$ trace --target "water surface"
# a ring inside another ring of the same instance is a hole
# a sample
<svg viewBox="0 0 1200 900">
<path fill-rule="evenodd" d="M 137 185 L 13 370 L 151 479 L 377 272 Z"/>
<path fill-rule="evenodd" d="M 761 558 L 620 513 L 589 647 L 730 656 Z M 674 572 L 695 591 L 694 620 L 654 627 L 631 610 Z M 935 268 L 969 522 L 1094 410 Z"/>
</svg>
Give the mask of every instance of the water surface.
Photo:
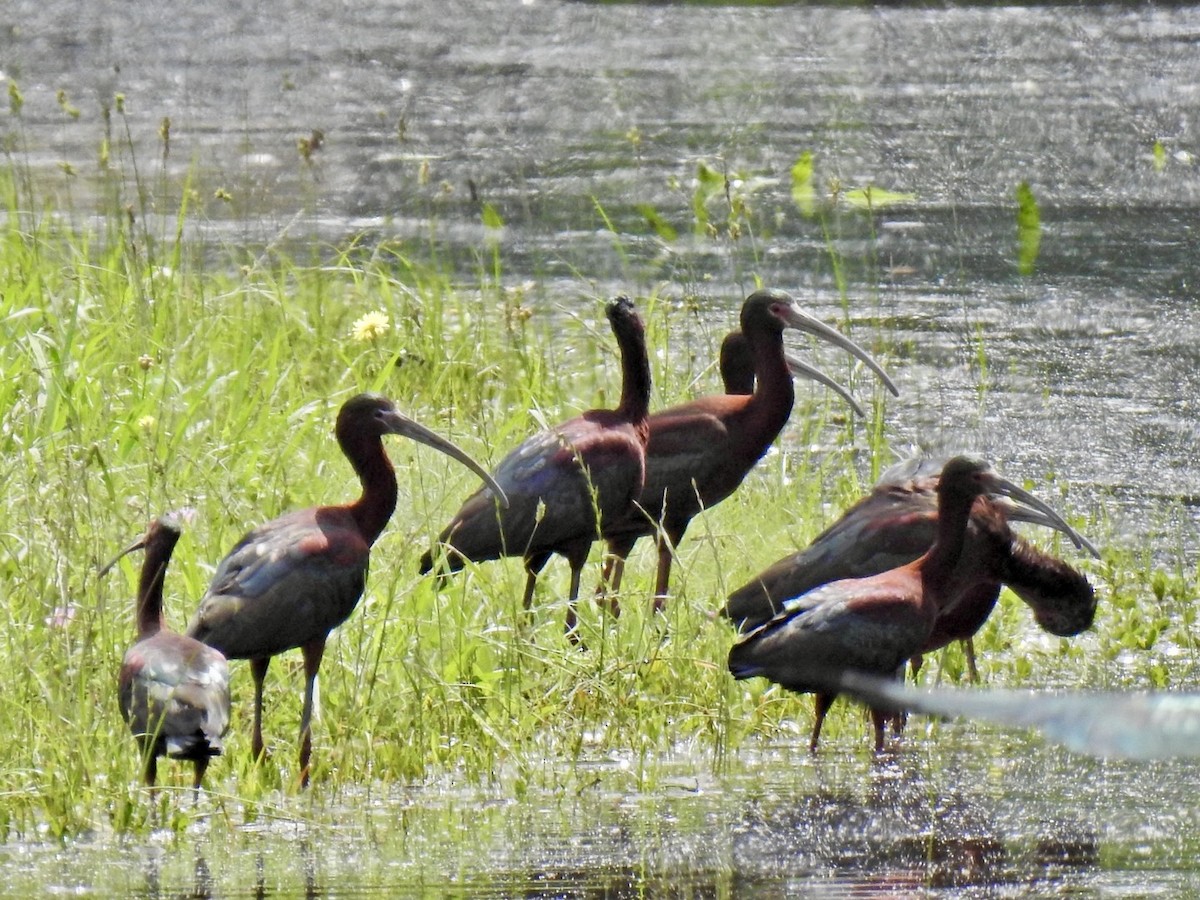
<svg viewBox="0 0 1200 900">
<path fill-rule="evenodd" d="M 0 118 L 20 157 L 86 216 L 96 176 L 102 108 L 122 93 L 139 166 L 168 220 L 186 176 L 206 201 L 191 227 L 221 265 L 265 247 L 407 240 L 416 249 L 435 247 L 464 285 L 479 285 L 490 243 L 480 218 L 486 203 L 501 216 L 502 284 L 531 284 L 528 303 L 548 315 L 620 290 L 657 291 L 700 306 L 706 331 L 723 331 L 756 278 L 793 291 L 821 316 L 838 320 L 885 357 L 904 394 L 886 405 L 887 436 L 896 447 L 935 442 L 978 449 L 1037 486 L 1054 477 L 1072 511 L 1093 517 L 1105 543 L 1151 547 L 1164 565 L 1195 565 L 1200 462 L 1195 424 L 1200 382 L 1196 300 L 1200 8 L 1141 6 L 908 9 L 646 7 L 490 0 L 448 6 L 434 0 L 256 5 L 10 1 L 0 12 L 0 66 L 26 95 L 20 120 Z M 741 748 L 730 772 L 717 776 L 706 758 L 663 762 L 672 777 L 646 788 L 601 760 L 596 790 L 568 798 L 546 790 L 519 802 L 507 787 L 366 787 L 362 796 L 283 801 L 282 813 L 228 835 L 199 823 L 185 837 L 2 848 L 9 889 L 167 896 L 381 893 L 559 896 L 701 895 L 914 896 L 1145 895 L 1196 891 L 1195 765 L 1138 766 L 1085 761 L 1015 735 L 977 739 L 952 730 L 877 768 L 844 746 L 813 762 L 797 748 Z M 876 184 L 912 198 L 867 216 L 845 206 L 809 219 L 791 201 L 789 171 L 802 152 L 813 153 L 819 194 Z M 700 163 L 732 176 L 732 193 L 750 204 L 742 238 L 694 236 L 692 202 Z M 1039 201 L 1044 231 L 1034 274 L 1018 275 L 1015 187 L 1027 181 Z M 297 154 L 297 140 L 320 130 L 324 142 L 307 164 Z M 678 234 L 665 241 L 646 220 L 649 206 Z M 54 100 L 60 88 L 81 112 L 76 122 Z M 169 157 L 156 137 L 163 116 L 171 119 Z"/>
</svg>

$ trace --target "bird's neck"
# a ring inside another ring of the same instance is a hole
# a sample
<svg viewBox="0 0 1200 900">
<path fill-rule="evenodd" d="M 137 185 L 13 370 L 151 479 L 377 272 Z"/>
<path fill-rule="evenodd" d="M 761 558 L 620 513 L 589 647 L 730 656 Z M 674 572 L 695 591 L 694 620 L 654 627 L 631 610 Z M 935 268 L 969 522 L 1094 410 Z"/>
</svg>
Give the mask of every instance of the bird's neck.
<svg viewBox="0 0 1200 900">
<path fill-rule="evenodd" d="M 777 434 L 790 415 L 794 402 L 794 389 L 793 380 L 786 361 L 781 333 L 771 332 L 755 335 L 751 338 L 754 360 L 756 385 L 750 404 L 763 415 L 769 417 Z"/>
<path fill-rule="evenodd" d="M 342 441 L 342 449 L 351 462 L 362 485 L 362 495 L 348 508 L 367 544 L 373 544 L 382 532 L 394 512 L 397 503 L 398 487 L 394 469 L 384 449 L 381 438 L 376 436 L 353 442 Z"/>
<path fill-rule="evenodd" d="M 924 577 L 946 582 L 958 564 L 965 546 L 967 528 L 974 497 L 970 497 L 964 503 L 963 498 L 951 498 L 949 502 L 939 497 L 938 524 L 937 535 L 933 545 L 924 558 L 920 567 Z"/>
<path fill-rule="evenodd" d="M 163 585 L 166 568 L 166 562 L 149 553 L 144 561 L 139 586 L 139 595 L 137 623 L 139 639 L 152 636 L 165 628 L 165 619 L 163 613 Z"/>
<path fill-rule="evenodd" d="M 649 412 L 649 403 L 651 391 L 651 374 L 644 336 L 640 331 L 633 333 L 617 333 L 617 338 L 621 355 L 622 375 L 622 391 L 617 411 L 621 417 L 633 423 L 648 434 L 648 427 L 645 422 Z"/>
</svg>

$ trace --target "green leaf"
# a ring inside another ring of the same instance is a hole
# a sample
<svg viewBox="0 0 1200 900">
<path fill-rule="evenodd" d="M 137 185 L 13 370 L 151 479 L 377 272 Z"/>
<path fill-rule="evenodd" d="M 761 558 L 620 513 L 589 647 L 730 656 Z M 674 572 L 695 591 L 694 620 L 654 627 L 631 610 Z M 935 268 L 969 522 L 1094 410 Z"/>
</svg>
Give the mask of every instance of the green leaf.
<svg viewBox="0 0 1200 900">
<path fill-rule="evenodd" d="M 813 154 L 809 151 L 804 151 L 791 169 L 791 195 L 801 214 L 806 218 L 812 218 L 815 212 L 815 191 L 813 183 Z"/>
<path fill-rule="evenodd" d="M 1018 270 L 1021 275 L 1031 275 L 1034 271 L 1040 248 L 1041 227 L 1039 210 L 1033 191 L 1027 182 L 1021 182 L 1016 189 L 1017 205 Z"/>
<path fill-rule="evenodd" d="M 891 191 L 877 186 L 869 185 L 863 188 L 845 191 L 842 196 L 848 204 L 857 208 L 869 210 L 877 210 L 889 206 L 911 202 L 916 200 L 916 194 Z"/>
<path fill-rule="evenodd" d="M 677 233 L 673 226 L 663 218 L 659 212 L 650 204 L 639 204 L 635 207 L 659 237 L 671 243 L 677 239 Z"/>
<path fill-rule="evenodd" d="M 484 226 L 488 228 L 499 229 L 504 227 L 504 221 L 494 206 L 489 203 L 484 203 L 482 209 L 482 222 Z"/>
<path fill-rule="evenodd" d="M 725 176 L 702 161 L 697 164 L 697 187 L 693 195 L 692 202 L 696 233 L 702 235 L 706 230 L 709 220 L 707 204 L 713 197 L 724 191 L 725 183 Z"/>
</svg>

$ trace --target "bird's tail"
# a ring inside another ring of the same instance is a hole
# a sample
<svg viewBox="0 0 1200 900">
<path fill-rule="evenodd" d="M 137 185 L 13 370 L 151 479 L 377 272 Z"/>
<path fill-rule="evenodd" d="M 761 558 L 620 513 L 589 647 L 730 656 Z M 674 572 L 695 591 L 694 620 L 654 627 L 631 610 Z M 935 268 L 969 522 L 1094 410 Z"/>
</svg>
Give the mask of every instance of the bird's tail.
<svg viewBox="0 0 1200 900">
<path fill-rule="evenodd" d="M 753 643 L 743 639 L 738 641 L 731 647 L 728 659 L 728 668 L 733 677 L 738 680 L 743 680 L 761 675 L 763 671 L 761 666 L 753 657 Z"/>
</svg>

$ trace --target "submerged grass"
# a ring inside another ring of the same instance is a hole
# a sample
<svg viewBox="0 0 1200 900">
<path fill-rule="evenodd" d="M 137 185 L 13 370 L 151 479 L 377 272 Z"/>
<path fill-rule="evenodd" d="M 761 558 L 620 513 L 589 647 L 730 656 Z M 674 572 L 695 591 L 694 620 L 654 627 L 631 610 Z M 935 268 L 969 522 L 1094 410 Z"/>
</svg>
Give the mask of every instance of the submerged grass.
<svg viewBox="0 0 1200 900">
<path fill-rule="evenodd" d="M 167 619 L 182 628 L 221 558 L 247 528 L 292 508 L 351 499 L 359 489 L 331 434 L 336 408 L 357 390 L 379 390 L 481 459 L 492 463 L 530 431 L 590 407 L 615 404 L 619 389 L 614 343 L 604 323 L 602 299 L 582 289 L 575 301 L 558 308 L 499 285 L 501 259 L 492 246 L 481 288 L 466 290 L 404 243 L 315 248 L 307 263 L 270 247 L 233 265 L 207 265 L 185 236 L 190 192 L 184 188 L 172 226 L 150 234 L 142 197 L 131 203 L 114 187 L 98 228 L 40 197 L 28 173 L 15 164 L 0 172 L 6 214 L 0 233 L 0 473 L 4 486 L 0 662 L 13 676 L 1 700 L 0 835 L 21 838 L 187 826 L 194 814 L 173 766 L 162 767 L 165 789 L 153 803 L 138 785 L 137 754 L 115 707 L 115 674 L 133 635 L 134 561 L 99 581 L 96 569 L 156 514 L 186 505 L 198 509 L 167 576 Z M 321 673 L 322 716 L 317 723 L 313 796 L 344 797 L 368 783 L 435 779 L 502 780 L 516 796 L 533 785 L 570 792 L 598 777 L 587 761 L 619 755 L 641 789 L 662 776 L 661 759 L 683 748 L 718 772 L 747 741 L 790 741 L 807 727 L 807 704 L 762 683 L 735 684 L 724 671 L 731 630 L 711 617 L 727 593 L 770 562 L 808 541 L 858 494 L 885 458 L 882 402 L 865 426 L 842 417 L 824 400 L 793 416 L 794 447 L 825 446 L 820 454 L 772 452 L 721 509 L 697 519 L 680 549 L 672 602 L 663 617 L 648 614 L 653 562 L 649 542 L 632 556 L 619 620 L 591 607 L 584 612 L 585 653 L 562 637 L 564 568 L 555 562 L 541 582 L 532 626 L 519 606 L 523 573 L 517 560 L 471 566 L 442 587 L 417 575 L 417 558 L 476 482 L 465 470 L 411 443 L 388 443 L 401 480 L 399 511 L 375 548 L 367 591 L 356 613 L 331 639 Z M 1130 680 L 1171 683 L 1168 655 L 1196 661 L 1188 632 L 1195 572 L 1149 573 L 1148 560 L 1112 554 L 1094 568 L 1111 627 L 1076 642 L 1044 639 L 1010 603 L 980 638 L 985 677 L 1004 682 L 1055 672 L 1062 682 L 1102 682 L 1101 665 L 1138 649 Z M 268 681 L 266 732 L 274 759 L 259 768 L 248 762 L 249 676 L 234 662 L 235 720 L 226 755 L 209 770 L 207 810 L 218 824 L 304 814 L 293 796 L 302 668 L 295 652 L 275 660 Z M 695 331 L 687 307 L 655 295 L 638 298 L 654 353 L 656 406 L 716 388 L 710 367 L 720 335 Z M 833 715 L 826 740 L 862 731 L 858 713 Z M 953 649 L 943 659 L 943 673 L 956 676 L 962 663 Z M 848 464 L 865 449 L 869 465 Z"/>
</svg>

